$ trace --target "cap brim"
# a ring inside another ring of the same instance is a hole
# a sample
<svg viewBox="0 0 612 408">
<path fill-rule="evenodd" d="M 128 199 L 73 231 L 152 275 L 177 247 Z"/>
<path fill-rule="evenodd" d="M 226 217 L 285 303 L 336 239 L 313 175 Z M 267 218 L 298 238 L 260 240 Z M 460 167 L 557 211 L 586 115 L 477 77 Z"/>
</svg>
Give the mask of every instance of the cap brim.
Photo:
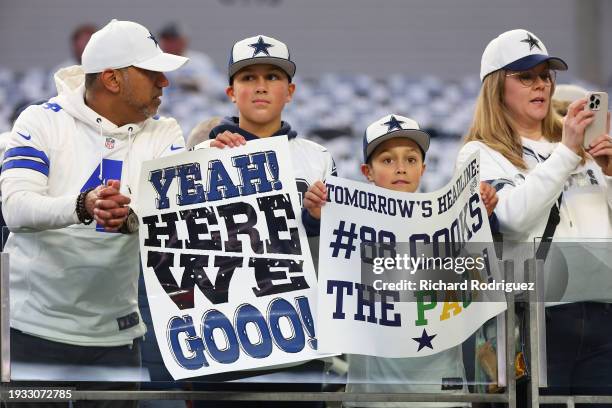
<svg viewBox="0 0 612 408">
<path fill-rule="evenodd" d="M 236 72 L 244 68 L 251 65 L 262 64 L 268 64 L 276 66 L 280 68 L 288 74 L 291 79 L 295 75 L 296 67 L 295 63 L 286 59 L 275 57 L 257 57 L 242 60 L 234 63 L 229 66 L 228 75 L 230 79 Z"/>
<path fill-rule="evenodd" d="M 367 144 L 365 151 L 364 163 L 366 162 L 370 156 L 379 145 L 389 139 L 401 137 L 409 139 L 413 141 L 421 148 L 423 153 L 426 153 L 430 144 L 430 135 L 425 131 L 413 129 L 408 130 L 402 129 L 404 130 L 396 130 L 382 136 Z"/>
<path fill-rule="evenodd" d="M 166 72 L 173 71 L 179 68 L 185 64 L 190 58 L 175 55 L 167 53 L 160 53 L 154 57 L 144 61 L 137 63 L 132 64 L 133 66 L 144 69 L 152 71 L 161 72 Z"/>
<path fill-rule="evenodd" d="M 564 71 L 568 69 L 568 65 L 561 59 L 557 57 L 552 57 L 547 55 L 539 54 L 532 54 L 515 61 L 503 67 L 505 69 L 515 71 L 523 71 L 528 70 L 543 62 L 548 62 L 550 68 L 555 70 Z"/>
</svg>

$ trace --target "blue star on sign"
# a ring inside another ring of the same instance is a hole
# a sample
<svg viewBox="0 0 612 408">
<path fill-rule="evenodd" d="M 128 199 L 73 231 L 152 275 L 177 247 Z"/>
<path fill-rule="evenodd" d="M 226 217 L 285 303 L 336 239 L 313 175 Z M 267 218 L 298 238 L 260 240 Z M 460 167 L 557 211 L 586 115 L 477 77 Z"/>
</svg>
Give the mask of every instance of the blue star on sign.
<svg viewBox="0 0 612 408">
<path fill-rule="evenodd" d="M 392 114 L 388 122 L 383 123 L 383 125 L 387 125 L 388 127 L 387 131 L 390 132 L 395 129 L 401 130 L 403 129 L 401 125 L 405 121 L 398 121 Z"/>
<path fill-rule="evenodd" d="M 539 44 L 539 41 L 531 35 L 532 34 L 527 33 L 527 38 L 520 41 L 529 44 L 530 51 L 535 47 L 536 47 L 542 51 L 542 49 Z"/>
<path fill-rule="evenodd" d="M 437 335 L 438 334 L 436 334 L 429 336 L 424 328 L 421 337 L 413 338 L 413 340 L 419 343 L 419 346 L 417 352 L 426 347 L 427 347 L 433 350 L 432 341 Z"/>
<path fill-rule="evenodd" d="M 153 34 L 149 31 L 149 37 L 146 38 L 153 40 L 152 41 L 155 43 L 156 47 L 159 47 L 158 41 L 156 39 Z"/>
<path fill-rule="evenodd" d="M 253 57 L 254 57 L 259 53 L 264 53 L 264 54 L 269 56 L 268 48 L 273 47 L 273 45 L 268 43 L 265 43 L 262 37 L 260 36 L 257 42 L 249 45 L 249 47 L 255 48 L 254 49 Z"/>
</svg>

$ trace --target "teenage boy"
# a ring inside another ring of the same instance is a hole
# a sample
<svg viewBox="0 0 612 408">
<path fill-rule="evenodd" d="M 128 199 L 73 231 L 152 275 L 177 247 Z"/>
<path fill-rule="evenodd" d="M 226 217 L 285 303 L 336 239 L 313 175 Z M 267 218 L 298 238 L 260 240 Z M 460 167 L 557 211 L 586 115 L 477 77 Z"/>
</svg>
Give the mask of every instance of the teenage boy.
<svg viewBox="0 0 612 408">
<path fill-rule="evenodd" d="M 288 122 L 282 120 L 282 113 L 286 104 L 290 102 L 297 87 L 292 81 L 296 70 L 296 64 L 291 60 L 288 47 L 280 41 L 264 35 L 259 35 L 236 42 L 231 50 L 228 71 L 229 85 L 225 92 L 238 109 L 238 116 L 227 117 L 217 126 L 211 130 L 210 137 L 211 141 L 200 144 L 195 148 L 209 146 L 222 148 L 226 146 L 238 146 L 251 140 L 282 135 L 287 135 L 296 182 L 301 202 L 308 188 L 318 181 L 324 180 L 330 175 L 336 175 L 335 163 L 330 153 L 319 144 L 297 137 L 297 133 Z M 305 210 L 301 216 L 308 235 L 318 235 L 318 224 Z"/>
<path fill-rule="evenodd" d="M 380 187 L 396 191 L 411 193 L 416 192 L 426 168 L 424 161 L 430 142 L 429 134 L 421 130 L 414 120 L 396 114 L 385 116 L 367 127 L 364 137 L 364 161 L 361 167 L 361 171 L 368 181 Z M 385 358 L 357 355 L 349 355 L 348 392 L 402 393 L 423 392 L 442 392 L 446 379 L 461 379 L 464 385 L 460 389 L 466 390 L 461 345 L 431 356 L 414 358 Z M 317 182 L 305 193 L 304 206 L 313 219 L 320 219 L 322 205 L 326 202 L 326 189 L 323 183 Z M 345 403 L 345 406 L 374 407 L 447 407 L 470 406 L 462 403 L 361 402 L 359 403 Z M 480 188 L 482 200 L 490 216 L 497 202 L 496 190 L 488 184 L 481 183 Z"/>
<path fill-rule="evenodd" d="M 244 145 L 247 141 L 283 135 L 288 137 L 290 154 L 297 186 L 301 201 L 309 187 L 324 180 L 330 175 L 336 175 L 335 164 L 330 153 L 319 144 L 300 138 L 287 122 L 282 120 L 282 113 L 286 104 L 290 102 L 297 87 L 292 81 L 296 70 L 296 64 L 291 60 L 288 48 L 282 41 L 263 35 L 258 35 L 236 42 L 231 50 L 228 71 L 229 85 L 225 91 L 231 101 L 236 104 L 239 116 L 225 117 L 220 124 L 212 129 L 209 136 L 211 140 L 195 146 L 196 149 L 210 146 L 220 148 Z M 259 403 L 222 403 L 223 407 L 253 406 L 262 407 L 319 407 L 323 404 L 316 402 L 298 402 L 274 403 L 263 401 Z M 315 360 L 291 369 L 292 379 L 284 381 L 301 382 L 301 378 L 295 376 L 296 371 L 319 374 L 322 378 L 323 361 Z M 288 386 L 272 385 L 270 391 L 321 391 L 320 383 L 301 386 Z M 303 210 L 302 220 L 308 235 L 319 236 L 319 221 L 311 218 L 307 211 Z M 251 388 L 240 383 L 242 390 L 265 390 L 264 383 Z M 310 244 L 314 257 L 318 248 L 318 241 Z M 214 385 L 214 389 L 222 388 Z M 216 407 L 222 406 L 215 402 Z M 237 389 L 235 385 L 231 389 Z"/>
</svg>

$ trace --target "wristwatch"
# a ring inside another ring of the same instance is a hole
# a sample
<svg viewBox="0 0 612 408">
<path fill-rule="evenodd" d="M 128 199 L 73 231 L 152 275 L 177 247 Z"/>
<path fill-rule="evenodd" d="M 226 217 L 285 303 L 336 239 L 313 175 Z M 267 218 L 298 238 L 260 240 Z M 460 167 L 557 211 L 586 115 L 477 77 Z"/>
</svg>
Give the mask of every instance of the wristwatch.
<svg viewBox="0 0 612 408">
<path fill-rule="evenodd" d="M 129 234 L 137 232 L 139 228 L 139 220 L 137 214 L 130 208 L 126 219 L 122 225 L 119 229 L 119 232 L 125 234 Z"/>
</svg>

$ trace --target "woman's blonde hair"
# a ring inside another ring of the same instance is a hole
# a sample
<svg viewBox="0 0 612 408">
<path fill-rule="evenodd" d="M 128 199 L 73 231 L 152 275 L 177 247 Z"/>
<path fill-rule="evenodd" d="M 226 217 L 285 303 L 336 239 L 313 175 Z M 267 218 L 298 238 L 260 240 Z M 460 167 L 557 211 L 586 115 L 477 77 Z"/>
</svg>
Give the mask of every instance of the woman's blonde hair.
<svg viewBox="0 0 612 408">
<path fill-rule="evenodd" d="M 528 169 L 523 158 L 523 149 L 521 140 L 516 127 L 508 109 L 504 103 L 504 95 L 505 71 L 501 69 L 492 73 L 485 77 L 478 97 L 472 125 L 464 139 L 464 143 L 471 141 L 479 141 L 500 153 L 516 167 L 523 170 Z M 561 140 L 563 127 L 561 118 L 552 108 L 552 104 L 549 104 L 547 113 L 542 122 L 542 135 L 551 142 L 557 142 Z M 550 97 L 554 91 L 554 82 L 551 86 Z M 585 155 L 582 151 L 583 162 Z"/>
</svg>

